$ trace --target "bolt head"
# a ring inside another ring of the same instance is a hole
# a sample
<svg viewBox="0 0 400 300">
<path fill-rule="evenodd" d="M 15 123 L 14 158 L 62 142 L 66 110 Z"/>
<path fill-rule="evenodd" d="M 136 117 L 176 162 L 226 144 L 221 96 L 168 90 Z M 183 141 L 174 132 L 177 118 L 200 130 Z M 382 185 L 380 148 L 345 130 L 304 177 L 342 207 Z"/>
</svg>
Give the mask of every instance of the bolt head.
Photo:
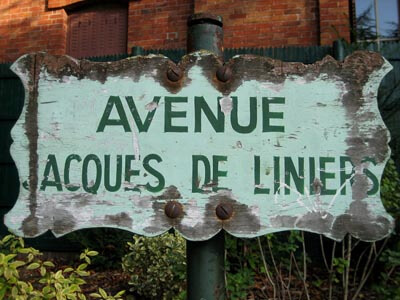
<svg viewBox="0 0 400 300">
<path fill-rule="evenodd" d="M 219 219 L 224 221 L 232 217 L 233 211 L 233 206 L 229 203 L 221 203 L 217 205 L 216 210 L 216 214 Z"/>
<path fill-rule="evenodd" d="M 181 68 L 175 65 L 170 65 L 167 71 L 167 77 L 170 81 L 175 82 L 179 81 L 182 77 L 183 76 L 183 72 L 182 72 Z"/>
<path fill-rule="evenodd" d="M 221 65 L 217 70 L 216 75 L 219 81 L 220 80 L 222 82 L 226 82 L 230 80 L 232 76 L 232 71 L 231 67 L 230 67 L 226 65 Z"/>
<path fill-rule="evenodd" d="M 167 217 L 174 219 L 179 217 L 182 215 L 183 209 L 182 204 L 174 200 L 167 202 L 164 208 L 164 211 Z"/>
</svg>

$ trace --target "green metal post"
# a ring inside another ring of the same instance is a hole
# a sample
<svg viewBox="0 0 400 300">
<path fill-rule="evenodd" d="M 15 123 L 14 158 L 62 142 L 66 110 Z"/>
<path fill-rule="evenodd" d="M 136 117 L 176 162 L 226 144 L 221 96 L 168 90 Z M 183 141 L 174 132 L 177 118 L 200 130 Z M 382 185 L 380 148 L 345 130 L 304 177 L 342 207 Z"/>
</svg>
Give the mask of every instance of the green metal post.
<svg viewBox="0 0 400 300">
<path fill-rule="evenodd" d="M 343 61 L 344 60 L 346 55 L 345 56 L 345 51 L 344 42 L 342 39 L 338 39 L 333 42 L 333 56 L 336 60 L 341 61 Z"/>
<path fill-rule="evenodd" d="M 224 264 L 224 244 L 225 240 L 223 231 L 212 238 L 206 241 L 197 242 L 187 241 L 187 300 L 199 300 L 201 299 L 212 300 L 216 299 L 220 300 L 225 299 Z"/>
<path fill-rule="evenodd" d="M 225 300 L 224 260 L 225 250 L 225 240 L 224 233 L 222 230 L 214 237 L 206 241 L 195 242 L 191 241 L 187 241 L 187 300 Z M 206 50 L 214 52 L 219 57 L 223 57 L 223 44 L 222 17 L 202 13 L 193 15 L 188 19 L 188 26 L 187 51 L 188 53 L 199 50 Z"/>
<path fill-rule="evenodd" d="M 207 13 L 198 13 L 200 14 L 195 14 L 189 17 L 188 22 L 187 49 L 188 53 L 200 50 L 207 50 L 215 53 L 219 57 L 223 58 L 223 28 L 222 17 L 214 15 Z"/>
<path fill-rule="evenodd" d="M 143 55 L 144 51 L 144 49 L 142 47 L 138 46 L 133 46 L 131 49 L 131 54 L 132 56 L 136 56 Z"/>
</svg>

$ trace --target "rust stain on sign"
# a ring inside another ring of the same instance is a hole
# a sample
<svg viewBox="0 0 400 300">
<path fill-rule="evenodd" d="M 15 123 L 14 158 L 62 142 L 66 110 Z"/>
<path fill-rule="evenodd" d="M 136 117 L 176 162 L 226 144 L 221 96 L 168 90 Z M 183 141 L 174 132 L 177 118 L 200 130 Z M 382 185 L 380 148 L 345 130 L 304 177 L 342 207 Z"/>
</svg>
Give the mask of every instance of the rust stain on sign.
<svg viewBox="0 0 400 300">
<path fill-rule="evenodd" d="M 379 113 L 376 99 L 379 82 L 392 67 L 377 53 L 356 52 L 341 63 L 328 56 L 316 64 L 286 63 L 268 58 L 246 55 L 234 57 L 224 65 L 215 55 L 202 51 L 185 56 L 177 66 L 166 57 L 156 55 L 130 58 L 116 62 L 97 63 L 41 53 L 26 55 L 17 60 L 12 67 L 24 83 L 26 94 L 24 109 L 12 132 L 14 142 L 11 151 L 18 168 L 21 185 L 18 201 L 5 218 L 6 225 L 16 234 L 32 237 L 51 230 L 58 236 L 78 229 L 103 226 L 115 227 L 150 236 L 159 235 L 173 226 L 189 240 L 206 240 L 222 229 L 236 236 L 251 237 L 282 230 L 298 229 L 321 233 L 334 239 L 342 239 L 347 232 L 364 240 L 376 240 L 388 235 L 393 227 L 393 221 L 381 205 L 379 185 L 383 169 L 390 154 L 388 145 L 389 135 Z"/>
</svg>

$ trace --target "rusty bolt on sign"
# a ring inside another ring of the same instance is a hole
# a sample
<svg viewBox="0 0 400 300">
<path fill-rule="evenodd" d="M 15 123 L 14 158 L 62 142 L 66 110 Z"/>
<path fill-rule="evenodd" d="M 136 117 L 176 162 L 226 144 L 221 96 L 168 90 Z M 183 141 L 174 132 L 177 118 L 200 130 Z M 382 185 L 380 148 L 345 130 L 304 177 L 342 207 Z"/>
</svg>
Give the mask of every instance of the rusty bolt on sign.
<svg viewBox="0 0 400 300">
<path fill-rule="evenodd" d="M 226 82 L 230 80 L 232 76 L 232 70 L 229 66 L 225 65 L 223 65 L 218 68 L 216 75 L 219 81 Z"/>
<path fill-rule="evenodd" d="M 226 220 L 230 218 L 232 216 L 233 212 L 233 206 L 229 203 L 220 203 L 216 208 L 216 213 L 217 217 L 221 220 Z"/>
<path fill-rule="evenodd" d="M 181 69 L 177 66 L 176 65 L 172 65 L 168 68 L 167 72 L 167 76 L 170 81 L 175 82 L 179 81 L 182 77 L 183 74 Z"/>
<path fill-rule="evenodd" d="M 181 216 L 183 211 L 182 204 L 176 201 L 171 201 L 167 202 L 164 208 L 164 209 L 166 216 L 172 219 L 179 218 L 177 217 Z"/>
</svg>

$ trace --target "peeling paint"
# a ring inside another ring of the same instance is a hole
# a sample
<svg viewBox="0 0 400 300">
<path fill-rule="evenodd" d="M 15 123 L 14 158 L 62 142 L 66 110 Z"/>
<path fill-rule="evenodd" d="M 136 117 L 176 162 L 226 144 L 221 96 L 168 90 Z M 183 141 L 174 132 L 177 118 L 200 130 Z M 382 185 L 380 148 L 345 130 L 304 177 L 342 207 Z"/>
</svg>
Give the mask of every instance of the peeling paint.
<svg viewBox="0 0 400 300">
<path fill-rule="evenodd" d="M 22 56 L 11 68 L 22 80 L 26 93 L 22 114 L 12 130 L 13 143 L 11 150 L 22 183 L 17 203 L 4 219 L 11 232 L 28 237 L 37 236 L 49 230 L 59 236 L 78 229 L 105 226 L 122 229 L 149 236 L 158 235 L 173 227 L 189 240 L 206 240 L 223 229 L 237 237 L 252 237 L 282 230 L 297 229 L 320 233 L 339 241 L 348 233 L 364 240 L 376 240 L 387 236 L 393 229 L 393 220 L 384 210 L 380 199 L 379 182 L 390 151 L 388 144 L 390 138 L 379 112 L 376 99 L 379 82 L 392 67 L 376 53 L 356 52 L 341 63 L 328 56 L 316 64 L 287 63 L 267 58 L 248 55 L 236 56 L 225 64 L 232 70 L 232 78 L 225 82 L 219 81 L 215 74 L 223 61 L 205 50 L 184 57 L 178 65 L 184 75 L 175 83 L 167 79 L 167 70 L 175 63 L 160 55 L 140 56 L 115 62 L 99 63 L 40 53 Z M 168 218 L 164 211 L 165 204 L 173 199 L 182 205 L 183 214 L 176 218 Z M 233 214 L 226 220 L 219 220 L 215 209 L 222 202 L 233 206 Z"/>
<path fill-rule="evenodd" d="M 222 112 L 226 115 L 229 115 L 231 113 L 233 106 L 231 97 L 227 96 L 223 96 L 219 101 L 221 108 Z"/>
<path fill-rule="evenodd" d="M 155 110 L 158 106 L 159 105 L 155 102 L 153 101 L 151 102 L 147 104 L 146 103 L 145 109 L 149 111 L 151 111 Z"/>
</svg>

